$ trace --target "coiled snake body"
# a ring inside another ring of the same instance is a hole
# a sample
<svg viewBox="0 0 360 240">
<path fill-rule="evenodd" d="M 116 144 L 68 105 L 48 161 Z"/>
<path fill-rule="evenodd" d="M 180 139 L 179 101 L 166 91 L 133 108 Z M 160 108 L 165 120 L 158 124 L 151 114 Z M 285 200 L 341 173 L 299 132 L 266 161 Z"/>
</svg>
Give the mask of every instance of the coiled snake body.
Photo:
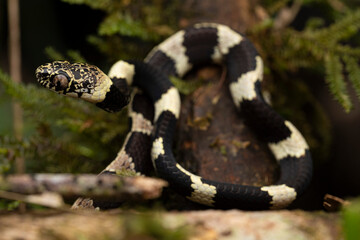
<svg viewBox="0 0 360 240">
<path fill-rule="evenodd" d="M 210 206 L 224 208 L 254 208 L 259 209 L 287 207 L 290 203 L 303 193 L 310 181 L 312 173 L 312 161 L 307 143 L 294 125 L 280 116 L 264 101 L 260 88 L 263 71 L 263 62 L 251 42 L 242 35 L 223 25 L 211 23 L 200 23 L 186 30 L 181 30 L 153 49 L 143 62 L 131 61 L 117 61 L 106 75 L 97 67 L 86 64 L 71 64 L 65 61 L 58 61 L 40 66 L 36 71 L 36 76 L 40 84 L 51 90 L 64 95 L 83 99 L 93 103 L 109 112 L 119 111 L 131 101 L 130 108 L 131 129 L 122 148 L 117 157 L 104 171 L 113 173 L 118 168 L 126 167 L 138 172 L 146 172 L 150 163 L 149 156 L 158 175 L 168 181 L 174 189 L 192 201 Z M 252 128 L 260 139 L 266 142 L 280 166 L 281 173 L 279 179 L 274 185 L 259 187 L 216 182 L 191 173 L 177 163 L 172 152 L 173 135 L 180 108 L 180 95 L 167 77 L 171 75 L 182 77 L 193 67 L 207 62 L 222 63 L 226 65 L 230 91 L 234 103 L 246 119 L 247 124 Z M 143 102 L 142 94 L 131 94 L 127 86 L 133 86 L 142 89 L 151 99 L 152 105 Z"/>
</svg>

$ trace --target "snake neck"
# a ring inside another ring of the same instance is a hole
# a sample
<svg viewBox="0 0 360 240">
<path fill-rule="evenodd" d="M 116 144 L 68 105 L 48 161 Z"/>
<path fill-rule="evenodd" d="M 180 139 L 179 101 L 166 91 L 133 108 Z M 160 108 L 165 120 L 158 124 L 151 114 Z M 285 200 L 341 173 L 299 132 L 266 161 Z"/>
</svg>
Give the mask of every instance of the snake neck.
<svg viewBox="0 0 360 240">
<path fill-rule="evenodd" d="M 112 83 L 103 101 L 95 104 L 97 106 L 109 112 L 115 112 L 119 111 L 124 107 L 129 104 L 131 96 L 129 85 L 142 88 L 149 95 L 152 101 L 155 102 L 161 98 L 163 92 L 166 92 L 172 85 L 167 76 L 158 69 L 144 62 L 135 60 L 125 61 L 120 60 L 112 66 L 109 72 L 109 76 L 112 82 Z"/>
<path fill-rule="evenodd" d="M 101 102 L 96 103 L 96 106 L 108 112 L 117 112 L 119 111 L 129 104 L 130 100 L 130 90 L 126 82 L 124 79 L 112 78 L 112 84 L 103 101 Z"/>
</svg>

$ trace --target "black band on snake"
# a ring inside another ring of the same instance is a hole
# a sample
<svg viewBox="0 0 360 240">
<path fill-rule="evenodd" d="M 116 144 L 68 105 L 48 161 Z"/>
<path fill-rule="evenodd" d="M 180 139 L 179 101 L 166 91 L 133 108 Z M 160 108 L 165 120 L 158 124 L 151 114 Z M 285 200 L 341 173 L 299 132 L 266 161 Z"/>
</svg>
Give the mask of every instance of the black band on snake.
<svg viewBox="0 0 360 240">
<path fill-rule="evenodd" d="M 143 62 L 131 61 L 119 61 L 112 66 L 107 76 L 97 67 L 86 64 L 71 64 L 65 61 L 58 61 L 40 66 L 36 71 L 36 77 L 41 85 L 60 94 L 86 100 L 109 112 L 119 111 L 131 101 L 129 113 L 131 121 L 131 129 L 121 150 L 116 158 L 104 171 L 112 172 L 125 167 L 141 173 L 146 173 L 150 167 L 151 161 L 159 177 L 166 179 L 172 188 L 192 201 L 213 207 L 228 208 L 276 209 L 286 207 L 304 192 L 311 179 L 312 173 L 312 162 L 308 146 L 302 135 L 289 121 L 285 120 L 264 101 L 260 87 L 263 76 L 263 62 L 251 42 L 242 35 L 223 25 L 211 23 L 200 23 L 186 30 L 179 31 L 153 49 Z M 245 118 L 247 123 L 262 141 L 267 142 L 270 149 L 280 166 L 281 175 L 274 185 L 259 187 L 216 182 L 191 173 L 177 163 L 172 152 L 173 137 L 180 109 L 180 96 L 177 90 L 170 82 L 168 76 L 173 75 L 181 77 L 194 67 L 206 63 L 217 63 L 226 65 L 230 91 L 234 103 Z M 139 88 L 152 100 L 150 101 L 142 94 L 131 94 L 127 86 Z"/>
</svg>

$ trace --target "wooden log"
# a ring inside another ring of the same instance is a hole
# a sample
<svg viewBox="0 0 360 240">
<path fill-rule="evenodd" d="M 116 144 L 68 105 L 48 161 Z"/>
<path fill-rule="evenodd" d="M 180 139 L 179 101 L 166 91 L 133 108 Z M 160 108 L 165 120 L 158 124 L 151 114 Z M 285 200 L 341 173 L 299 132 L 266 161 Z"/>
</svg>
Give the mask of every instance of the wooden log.
<svg viewBox="0 0 360 240">
<path fill-rule="evenodd" d="M 77 211 L 73 213 L 39 212 L 29 212 L 21 215 L 10 213 L 0 215 L 0 238 L 5 240 L 12 239 L 22 239 L 26 240 L 39 239 L 79 239 L 79 235 L 83 239 L 192 239 L 196 240 L 207 239 L 256 239 L 260 240 L 265 239 L 293 239 L 296 235 L 296 239 L 324 239 L 328 240 L 337 239 L 342 239 L 339 214 L 325 214 L 317 212 L 287 211 L 270 211 L 250 212 L 235 210 L 226 211 L 208 210 L 206 211 L 139 213 L 120 212 L 120 213 L 88 211 Z"/>
<path fill-rule="evenodd" d="M 86 197 L 90 197 L 95 200 L 100 201 L 114 202 L 133 201 L 140 201 L 152 199 L 161 196 L 162 190 L 168 184 L 164 181 L 159 179 L 139 176 L 135 177 L 122 177 L 115 175 L 100 175 L 84 174 L 80 175 L 64 174 L 40 174 L 30 175 L 24 174 L 22 175 L 11 175 L 5 178 L 0 178 L 0 190 L 2 190 L 0 197 L 11 199 L 21 197 L 21 195 L 15 195 L 11 193 L 26 194 L 40 194 L 48 192 L 54 192 L 59 194 L 66 199 L 74 199 L 79 196 Z M 30 199 L 25 197 L 22 199 L 13 199 L 26 201 Z M 8 194 L 2 191 L 6 191 L 11 192 Z"/>
</svg>

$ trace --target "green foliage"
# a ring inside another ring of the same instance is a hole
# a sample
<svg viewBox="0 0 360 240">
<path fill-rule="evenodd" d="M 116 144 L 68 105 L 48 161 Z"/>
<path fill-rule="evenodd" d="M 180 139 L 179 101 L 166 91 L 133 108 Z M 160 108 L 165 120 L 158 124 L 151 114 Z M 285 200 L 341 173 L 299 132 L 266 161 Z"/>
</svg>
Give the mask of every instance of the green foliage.
<svg viewBox="0 0 360 240">
<path fill-rule="evenodd" d="M 72 4 L 84 4 L 94 9 L 103 11 L 106 14 L 104 20 L 100 23 L 97 36 L 89 36 L 87 40 L 99 48 L 101 52 L 105 54 L 111 62 L 119 59 L 138 58 L 143 58 L 150 49 L 139 48 L 139 44 L 144 43 L 149 43 L 149 48 L 157 42 L 173 33 L 176 25 L 176 16 L 174 13 L 178 5 L 178 1 L 153 0 L 151 1 L 142 0 L 136 1 L 122 0 L 116 1 L 104 0 L 95 0 L 91 1 L 85 0 L 62 0 Z"/>
<path fill-rule="evenodd" d="M 92 1 L 94 0 L 64 0 L 62 1 L 67 2 L 71 4 L 82 4 L 87 5 L 92 8 L 95 9 L 107 10 L 111 10 L 112 6 L 112 5 L 114 1 L 110 0 Z M 126 0 L 124 1 L 118 1 L 123 4 L 127 2 Z"/>
<path fill-rule="evenodd" d="M 131 170 L 125 169 L 119 169 L 121 170 L 116 170 L 116 174 L 120 176 L 127 177 L 131 177 L 140 175 L 140 173 L 135 172 Z"/>
<path fill-rule="evenodd" d="M 301 68 L 312 70 L 319 70 L 324 69 L 325 79 L 332 94 L 337 101 L 342 105 L 346 112 L 350 111 L 352 107 L 352 102 L 349 96 L 347 84 L 347 80 L 351 81 L 353 87 L 359 97 L 359 87 L 360 83 L 358 74 L 360 70 L 359 63 L 355 60 L 360 58 L 360 47 L 354 47 L 349 44 L 345 44 L 345 41 L 349 42 L 358 34 L 360 27 L 360 10 L 349 10 L 339 13 L 333 10 L 335 18 L 333 23 L 324 28 L 324 19 L 316 18 L 310 18 L 306 23 L 305 28 L 301 31 L 295 30 L 290 27 L 276 31 L 270 32 L 270 37 L 261 39 L 262 34 L 269 34 L 269 28 L 273 27 L 269 23 L 257 28 L 257 34 L 265 49 L 264 54 L 271 59 L 270 65 L 271 70 L 282 74 L 287 71 L 295 71 Z M 275 1 L 274 5 L 277 9 L 277 3 L 282 5 L 284 1 Z M 316 1 L 308 1 L 310 3 Z M 349 9 L 345 7 L 341 9 Z"/>
<path fill-rule="evenodd" d="M 267 87 L 274 97 L 272 102 L 275 109 L 286 118 L 291 120 L 301 130 L 311 147 L 316 164 L 327 160 L 330 150 L 332 136 L 330 123 L 328 118 L 311 89 L 306 85 L 317 85 L 312 83 L 323 79 L 335 100 L 340 103 L 347 113 L 351 110 L 353 101 L 359 101 L 349 96 L 349 91 L 352 87 L 359 98 L 359 61 L 360 53 L 359 42 L 360 13 L 358 9 L 359 3 L 354 1 L 302 0 L 264 0 L 263 2 L 269 16 L 248 32 L 249 37 L 256 43 L 265 62 L 265 71 Z M 301 12 L 292 14 L 298 14 L 293 25 L 286 25 L 280 29 L 274 29 L 274 22 L 279 20 L 281 10 L 289 11 L 295 2 L 302 2 Z"/>
<path fill-rule="evenodd" d="M 59 52 L 57 50 L 50 46 L 49 46 L 45 48 L 45 52 L 46 54 L 49 58 L 50 59 L 54 61 L 57 60 L 64 60 L 68 59 L 71 62 L 87 62 L 83 56 L 81 55 L 79 51 L 73 50 L 68 50 L 67 53 L 67 57 L 66 57 Z"/>
<path fill-rule="evenodd" d="M 109 114 L 87 103 L 57 95 L 47 90 L 31 85 L 15 84 L 5 73 L 0 70 L 0 85 L 4 87 L 5 92 L 16 101 L 20 102 L 25 112 L 25 125 L 32 128 L 31 133 L 19 141 L 5 137 L 0 138 L 0 166 L 1 172 L 11 171 L 11 166 L 15 156 L 23 156 L 27 161 L 27 172 L 97 172 L 104 168 L 116 155 L 116 153 L 120 148 L 127 129 L 127 121 L 126 110 L 116 114 Z M 99 24 L 98 35 L 87 36 L 87 40 L 98 48 L 111 63 L 121 58 L 143 58 L 149 49 L 139 48 L 139 44 L 149 44 L 149 48 L 156 42 L 172 33 L 171 23 L 175 23 L 175 18 L 173 12 L 176 8 L 178 1 L 163 1 L 159 0 L 134 2 L 126 0 L 115 1 L 111 0 L 69 0 L 64 1 L 73 4 L 83 4 L 105 13 L 103 21 Z M 68 50 L 64 55 L 52 47 L 46 47 L 45 52 L 51 60 L 68 60 L 72 62 L 86 62 L 81 53 L 75 50 Z M 94 63 L 103 66 L 107 63 Z"/>
<path fill-rule="evenodd" d="M 348 73 L 348 77 L 352 84 L 359 99 L 360 99 L 360 70 L 357 59 L 353 57 L 349 56 L 342 57 L 345 64 L 347 73 Z"/>
<path fill-rule="evenodd" d="M 360 239 L 360 227 L 359 229 L 360 223 L 360 199 L 355 199 L 347 206 L 345 206 L 342 212 L 342 217 L 343 227 L 345 238 L 347 240 L 356 240 Z"/>
<path fill-rule="evenodd" d="M 0 174 L 13 172 L 12 166 L 17 156 L 26 159 L 26 172 L 60 172 L 81 173 L 90 172 L 97 173 L 113 160 L 121 146 L 128 129 L 127 122 L 126 110 L 116 114 L 109 114 L 88 103 L 81 101 L 60 96 L 38 86 L 14 83 L 0 68 L 0 95 L 5 93 L 21 104 L 25 112 L 24 127 L 30 130 L 29 134 L 25 134 L 23 139 L 17 141 L 14 137 L 0 136 Z M 174 12 L 177 8 L 178 1 L 166 1 L 158 0 L 133 2 L 126 0 L 115 1 L 111 0 L 68 0 L 67 2 L 74 4 L 84 4 L 94 9 L 103 11 L 105 17 L 99 26 L 97 35 L 88 36 L 86 40 L 98 48 L 106 57 L 111 64 L 118 59 L 143 58 L 148 51 L 157 42 L 173 33 L 176 20 Z M 68 50 L 65 55 L 50 46 L 45 48 L 46 55 L 52 60 L 68 60 L 72 62 L 86 62 L 86 60 L 78 50 Z M 16 209 L 16 204 L 8 201 L 0 201 L 0 209 Z M 120 175 L 133 176 L 134 172 L 120 171 Z M 104 67 L 108 63 L 93 63 Z"/>
<path fill-rule="evenodd" d="M 174 85 L 179 91 L 181 93 L 186 95 L 190 94 L 196 90 L 196 89 L 202 85 L 202 81 L 201 80 L 193 81 L 185 81 L 181 79 L 174 76 L 171 76 L 170 79 L 171 81 Z"/>
<path fill-rule="evenodd" d="M 339 57 L 335 55 L 330 54 L 325 57 L 325 62 L 326 78 L 325 78 L 329 86 L 331 92 L 334 96 L 345 109 L 346 111 L 350 111 L 351 107 L 351 102 L 346 89 L 346 84 L 344 80 L 344 77 L 342 73 L 342 65 Z"/>
<path fill-rule="evenodd" d="M 356 90 L 360 83 L 358 77 L 354 77 L 359 71 L 359 67 L 354 59 L 360 57 L 360 48 L 346 45 L 341 42 L 344 40 L 348 40 L 358 32 L 360 28 L 360 10 L 355 11 L 350 11 L 341 19 L 328 27 L 316 28 L 308 26 L 304 32 L 288 32 L 291 34 L 289 42 L 294 46 L 288 57 L 296 58 L 295 53 L 302 51 L 306 52 L 310 55 L 304 55 L 300 54 L 300 60 L 298 56 L 298 62 L 297 67 L 301 67 L 303 65 L 316 64 L 317 60 L 323 62 L 326 74 L 326 80 L 330 90 L 335 98 L 344 108 L 346 112 L 350 111 L 352 104 L 347 91 L 344 72 L 344 67 L 347 71 Z"/>
<path fill-rule="evenodd" d="M 121 222 L 121 225 L 124 227 L 125 233 L 124 239 L 148 239 L 146 238 L 155 239 L 170 239 L 174 240 L 187 239 L 188 234 L 189 230 L 188 227 L 177 227 L 177 228 L 166 226 L 167 225 L 165 221 L 159 219 L 156 215 L 156 213 L 151 212 L 147 213 L 143 213 L 139 215 L 130 215 L 126 217 L 126 220 Z"/>
<path fill-rule="evenodd" d="M 45 48 L 45 54 L 50 58 L 48 59 L 57 60 L 63 60 L 66 58 L 63 55 L 52 47 L 50 46 L 49 46 Z"/>
<path fill-rule="evenodd" d="M 5 173 L 11 170 L 12 163 L 16 161 L 14 160 L 19 157 L 24 157 L 25 155 L 25 151 L 29 148 L 30 144 L 26 141 L 19 141 L 14 138 L 6 136 L 0 136 L 0 174 L 1 174 Z"/>
<path fill-rule="evenodd" d="M 131 16 L 127 14 L 123 15 L 119 13 L 110 15 L 108 18 L 107 17 L 104 21 L 100 26 L 99 31 L 99 35 L 110 35 L 119 34 L 125 36 L 133 37 L 137 37 L 144 40 L 158 40 L 159 35 L 154 32 L 149 30 L 143 25 L 141 21 L 134 20 Z"/>
<path fill-rule="evenodd" d="M 3 210 L 12 211 L 18 208 L 20 204 L 20 201 L 10 201 L 2 199 L 0 199 L 0 210 Z"/>
<path fill-rule="evenodd" d="M 0 164 L 3 170 L 9 170 L 8 166 L 16 155 L 24 156 L 28 160 L 27 167 L 29 171 L 62 172 L 97 172 L 105 166 L 106 162 L 110 162 L 120 147 L 124 135 L 127 130 L 126 111 L 116 114 L 109 114 L 87 103 L 57 95 L 45 89 L 41 89 L 32 85 L 26 85 L 14 83 L 9 77 L 0 70 L 0 83 L 11 96 L 16 100 L 20 102 L 25 112 L 26 123 L 33 122 L 36 126 L 35 133 L 19 142 L 6 138 L 0 143 L 1 149 L 0 155 L 1 159 Z M 112 144 L 117 141 L 119 144 Z"/>
</svg>

